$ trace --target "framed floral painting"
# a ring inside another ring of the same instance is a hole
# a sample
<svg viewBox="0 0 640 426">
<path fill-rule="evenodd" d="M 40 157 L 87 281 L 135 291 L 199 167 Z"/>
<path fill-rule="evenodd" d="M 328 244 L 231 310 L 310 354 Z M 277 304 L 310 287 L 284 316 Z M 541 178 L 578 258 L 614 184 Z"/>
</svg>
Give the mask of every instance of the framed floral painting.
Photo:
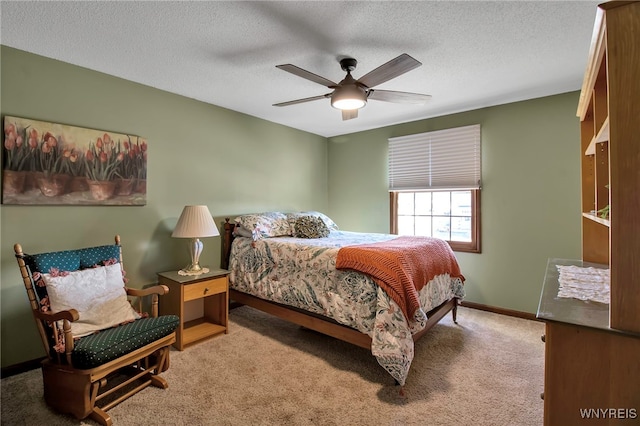
<svg viewBox="0 0 640 426">
<path fill-rule="evenodd" d="M 130 135 L 15 117 L 4 116 L 2 195 L 2 204 L 61 205 L 146 205 L 147 164 L 148 146 L 144 138 Z"/>
</svg>

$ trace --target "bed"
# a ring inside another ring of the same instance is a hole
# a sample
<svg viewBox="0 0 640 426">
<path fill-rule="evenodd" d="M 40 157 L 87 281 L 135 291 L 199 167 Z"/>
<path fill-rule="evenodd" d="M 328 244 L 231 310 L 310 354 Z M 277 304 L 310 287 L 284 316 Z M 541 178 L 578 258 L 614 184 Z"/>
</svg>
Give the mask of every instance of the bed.
<svg viewBox="0 0 640 426">
<path fill-rule="evenodd" d="M 452 251 L 445 241 L 424 237 L 400 237 L 388 234 L 341 231 L 330 218 L 319 212 L 299 212 L 291 213 L 267 212 L 240 216 L 231 223 L 228 218 L 224 224 L 222 266 L 230 271 L 230 299 L 303 326 L 370 350 L 380 364 L 402 387 L 405 383 L 414 354 L 414 343 L 451 310 L 455 321 L 458 301 L 464 297 L 464 280 Z M 401 284 L 389 285 L 388 281 L 408 281 L 426 281 L 408 290 Z M 399 259 L 400 265 L 387 263 Z"/>
</svg>

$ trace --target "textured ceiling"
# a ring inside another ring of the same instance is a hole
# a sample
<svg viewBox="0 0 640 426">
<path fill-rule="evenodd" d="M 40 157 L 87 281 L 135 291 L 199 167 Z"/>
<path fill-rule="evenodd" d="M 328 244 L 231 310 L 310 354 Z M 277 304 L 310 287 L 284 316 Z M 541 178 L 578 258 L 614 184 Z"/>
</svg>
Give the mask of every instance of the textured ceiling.
<svg viewBox="0 0 640 426">
<path fill-rule="evenodd" d="M 11 2 L 2 0 L 1 5 L 1 44 L 80 66 L 324 136 L 334 136 L 483 107 L 577 90 L 581 88 L 598 1 L 471 1 L 369 2 L 345 1 L 311 2 L 169 1 Z M 434 96 L 424 105 L 402 105 L 372 100 L 361 110 L 357 119 L 342 121 L 340 111 L 333 109 L 328 99 L 284 107 L 272 107 L 274 103 L 325 94 L 330 89 L 278 69 L 274 65 L 290 63 L 337 82 L 344 77 L 337 58 L 350 55 L 358 60 L 355 79 L 404 52 L 424 63 L 420 67 L 376 87 L 380 89 L 416 92 Z"/>
</svg>

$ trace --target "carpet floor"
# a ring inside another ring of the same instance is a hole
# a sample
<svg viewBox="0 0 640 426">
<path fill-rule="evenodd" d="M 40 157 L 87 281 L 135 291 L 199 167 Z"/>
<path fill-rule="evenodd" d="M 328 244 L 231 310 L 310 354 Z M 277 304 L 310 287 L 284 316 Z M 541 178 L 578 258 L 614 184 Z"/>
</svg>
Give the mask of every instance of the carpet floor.
<svg viewBox="0 0 640 426">
<path fill-rule="evenodd" d="M 458 311 L 458 324 L 453 324 L 450 313 L 416 344 L 416 353 L 405 387 L 406 396 L 400 396 L 392 378 L 378 364 L 369 351 L 296 326 L 243 305 L 230 311 L 230 333 L 194 345 L 181 352 L 172 348 L 170 369 L 162 375 L 170 382 L 167 390 L 149 387 L 109 411 L 115 426 L 142 425 L 452 425 L 502 425 L 537 426 L 542 424 L 543 404 L 544 344 L 539 340 L 545 329 L 542 323 L 461 307 Z M 39 369 L 3 379 L 1 385 L 1 425 L 96 425 L 91 419 L 80 420 L 53 412 L 45 405 L 42 395 L 42 379 Z"/>
</svg>

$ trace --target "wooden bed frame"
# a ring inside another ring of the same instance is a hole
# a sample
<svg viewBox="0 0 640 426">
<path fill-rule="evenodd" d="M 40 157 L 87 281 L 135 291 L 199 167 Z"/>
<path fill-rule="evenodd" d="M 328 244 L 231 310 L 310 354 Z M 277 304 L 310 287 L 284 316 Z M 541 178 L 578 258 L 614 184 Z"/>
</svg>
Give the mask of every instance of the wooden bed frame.
<svg viewBox="0 0 640 426">
<path fill-rule="evenodd" d="M 366 349 L 371 349 L 371 339 L 368 335 L 350 327 L 341 324 L 329 318 L 289 306 L 265 300 L 233 289 L 229 289 L 229 299 L 241 304 L 247 305 L 264 312 L 315 331 L 328 335 Z M 448 312 L 452 311 L 453 321 L 457 324 L 457 314 L 458 298 L 452 298 L 427 313 L 428 319 L 425 328 L 412 336 L 415 342 L 443 318 Z M 222 268 L 227 269 L 229 265 L 229 258 L 231 250 L 231 244 L 234 238 L 233 233 L 236 224 L 229 222 L 230 218 L 225 218 L 223 237 Z"/>
</svg>

